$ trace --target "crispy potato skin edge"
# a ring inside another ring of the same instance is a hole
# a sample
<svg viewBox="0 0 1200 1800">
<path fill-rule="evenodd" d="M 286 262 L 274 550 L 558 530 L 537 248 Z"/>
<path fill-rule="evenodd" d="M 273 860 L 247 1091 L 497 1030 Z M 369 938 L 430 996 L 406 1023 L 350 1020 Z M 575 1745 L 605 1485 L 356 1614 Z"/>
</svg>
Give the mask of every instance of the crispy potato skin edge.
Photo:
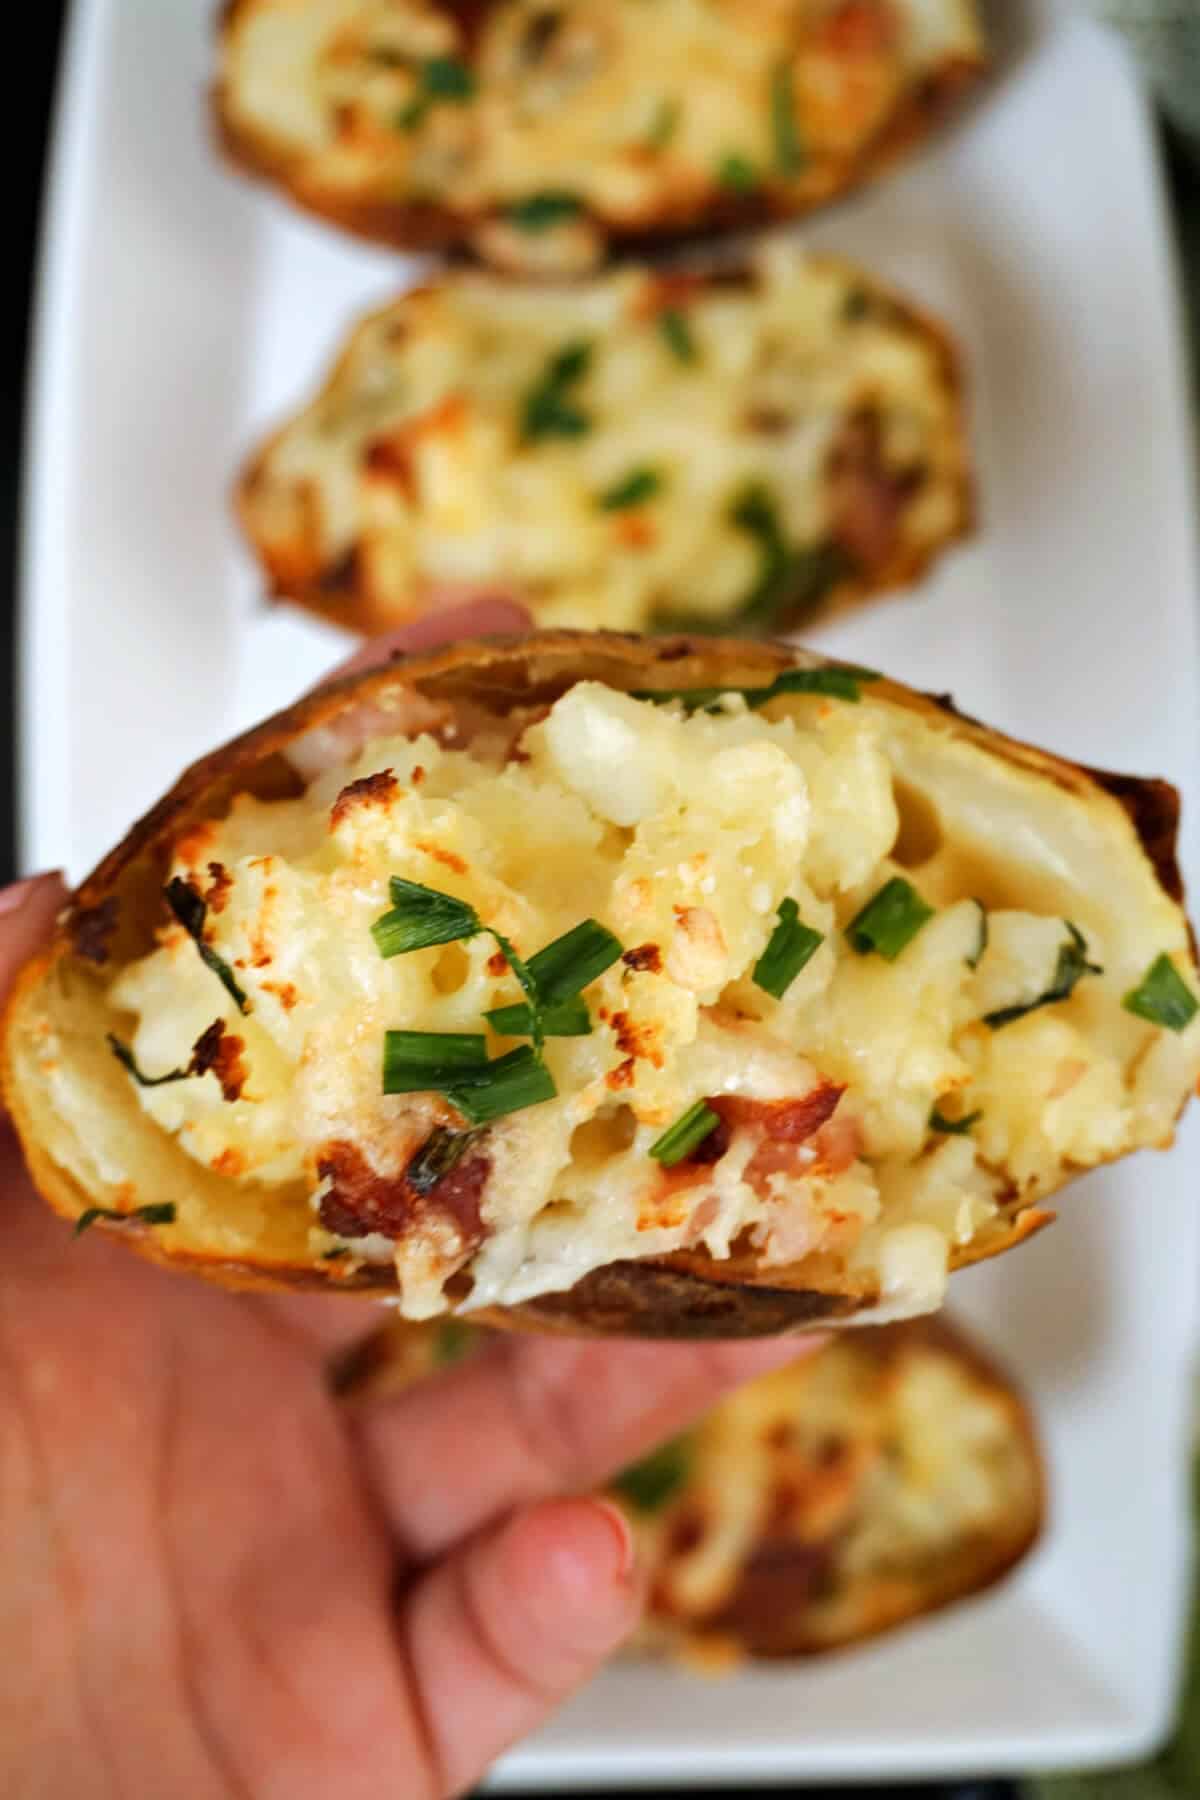
<svg viewBox="0 0 1200 1800">
<path fill-rule="evenodd" d="M 767 682 L 791 667 L 825 667 L 830 660 L 776 643 L 680 636 L 654 639 L 607 632 L 546 631 L 522 637 L 482 638 L 411 656 L 329 684 L 193 764 L 82 883 L 61 916 L 50 944 L 22 970 L 4 1014 L 0 1067 L 4 1094 L 36 1186 L 52 1208 L 73 1221 L 93 1198 L 60 1168 L 38 1138 L 15 1068 L 15 1043 L 22 1013 L 59 963 L 77 958 L 73 922 L 119 892 L 125 879 L 165 858 L 170 843 L 187 824 L 218 814 L 255 768 L 347 707 L 414 684 L 434 693 L 475 691 L 514 702 L 560 688 L 587 673 L 629 688 L 661 686 L 713 685 L 727 679 Z M 749 1256 L 716 1263 L 702 1254 L 685 1253 L 598 1270 L 566 1294 L 544 1296 L 515 1308 L 480 1310 L 479 1321 L 515 1329 L 606 1335 L 634 1327 L 641 1336 L 726 1338 L 845 1323 L 868 1313 L 881 1297 L 871 1288 L 794 1269 L 759 1272 Z M 955 710 L 948 698 L 926 695 L 881 678 L 871 691 L 1075 796 L 1110 797 L 1128 816 L 1160 883 L 1172 896 L 1183 893 L 1171 828 L 1179 803 L 1171 784 L 1094 772 L 981 726 Z M 239 1288 L 382 1294 L 395 1292 L 394 1269 L 368 1267 L 343 1277 L 320 1265 L 271 1266 L 170 1252 L 152 1228 L 100 1223 L 94 1229 L 111 1232 L 152 1260 Z M 1007 1218 L 986 1241 L 952 1253 L 952 1269 L 1001 1253 L 1046 1226 L 1054 1214 L 1027 1206 Z"/>
</svg>

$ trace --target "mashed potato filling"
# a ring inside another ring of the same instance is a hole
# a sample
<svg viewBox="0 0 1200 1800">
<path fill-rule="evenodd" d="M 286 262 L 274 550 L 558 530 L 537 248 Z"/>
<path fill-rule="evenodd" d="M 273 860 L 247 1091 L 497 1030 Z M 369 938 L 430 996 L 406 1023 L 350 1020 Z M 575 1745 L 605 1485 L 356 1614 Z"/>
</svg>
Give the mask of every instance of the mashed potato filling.
<svg viewBox="0 0 1200 1800">
<path fill-rule="evenodd" d="M 738 693 L 689 711 L 581 681 L 550 706 L 498 719 L 424 700 L 411 736 L 315 737 L 291 753 L 308 784 L 294 799 L 236 798 L 226 818 L 190 829 L 174 846 L 168 922 L 152 952 L 120 971 L 108 994 L 122 1032 L 114 1041 L 147 1113 L 197 1161 L 256 1191 L 306 1182 L 313 1206 L 312 1250 L 338 1267 L 395 1259 L 402 1311 L 413 1318 L 560 1291 L 607 1263 L 693 1248 L 722 1260 L 737 1245 L 780 1267 L 817 1252 L 880 1273 L 883 1305 L 909 1312 L 937 1304 L 951 1253 L 1018 1194 L 1024 1203 L 1158 1123 L 1164 1056 L 1195 1059 L 1197 1027 L 1164 1032 L 1122 1010 L 1120 970 L 1104 974 L 1105 944 L 1074 920 L 985 906 L 936 859 L 907 868 L 886 708 L 794 695 L 752 709 Z M 483 1119 L 458 1100 L 449 1074 L 417 1092 L 383 1092 L 385 1034 L 419 1034 L 431 1067 L 463 1041 L 537 1062 L 543 1094 Z M 528 1022 L 502 1037 L 484 1015 L 527 1001 L 504 945 L 525 964 L 586 922 L 615 940 L 607 967 L 582 987 L 583 1027 L 536 1044 Z M 483 930 L 384 956 L 376 926 L 388 914 L 396 877 L 424 904 L 472 909 Z"/>
</svg>

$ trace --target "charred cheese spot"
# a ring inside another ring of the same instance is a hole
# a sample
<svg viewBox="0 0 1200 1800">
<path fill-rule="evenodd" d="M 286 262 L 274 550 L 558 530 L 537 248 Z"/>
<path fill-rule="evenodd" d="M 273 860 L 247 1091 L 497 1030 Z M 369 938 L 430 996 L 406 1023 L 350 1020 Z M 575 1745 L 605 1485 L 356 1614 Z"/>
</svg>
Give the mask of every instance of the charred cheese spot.
<svg viewBox="0 0 1200 1800">
<path fill-rule="evenodd" d="M 397 778 L 391 770 L 379 770 L 348 784 L 338 795 L 330 814 L 331 829 L 337 829 L 355 808 L 366 807 L 386 808 L 398 790 Z"/>
</svg>

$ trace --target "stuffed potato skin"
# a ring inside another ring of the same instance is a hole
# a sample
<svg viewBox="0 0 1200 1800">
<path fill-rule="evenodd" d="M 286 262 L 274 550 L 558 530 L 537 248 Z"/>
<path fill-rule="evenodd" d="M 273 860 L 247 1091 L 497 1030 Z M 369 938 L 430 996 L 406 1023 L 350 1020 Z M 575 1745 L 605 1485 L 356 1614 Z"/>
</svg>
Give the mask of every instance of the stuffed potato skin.
<svg viewBox="0 0 1200 1800">
<path fill-rule="evenodd" d="M 770 0 L 699 7 L 691 0 L 672 0 L 650 20 L 634 0 L 574 0 L 574 4 L 389 6 L 366 0 L 231 0 L 222 14 L 213 113 L 218 142 L 234 165 L 283 189 L 295 204 L 357 235 L 408 250 L 462 250 L 519 274 L 578 275 L 616 251 L 794 217 L 872 179 L 933 131 L 960 94 L 979 79 L 987 60 L 975 7 L 966 0 L 938 0 L 933 8 L 906 0 L 823 0 L 797 8 Z"/>
<path fill-rule="evenodd" d="M 263 797 L 296 791 L 297 776 L 285 753 L 302 737 L 410 693 L 506 712 L 518 706 L 541 706 L 583 679 L 628 690 L 761 687 L 792 670 L 829 668 L 817 657 L 780 646 L 679 638 L 650 641 L 601 634 L 553 633 L 522 640 L 481 642 L 405 659 L 315 694 L 194 766 L 79 889 L 49 950 L 24 973 L 8 1011 L 4 1054 L 6 1094 L 39 1188 L 69 1220 L 96 1204 L 121 1212 L 186 1191 L 188 1213 L 162 1227 L 100 1221 L 146 1255 L 235 1285 L 395 1292 L 395 1269 L 361 1264 L 343 1271 L 312 1253 L 304 1204 L 283 1215 L 251 1209 L 256 1233 L 230 1247 L 228 1182 L 188 1162 L 171 1142 L 139 1122 L 135 1096 L 103 1044 L 105 971 L 135 955 L 152 936 L 171 847 L 183 832 L 222 814 L 235 793 L 251 791 Z M 828 1254 L 773 1268 L 738 1248 L 727 1260 L 687 1251 L 599 1268 L 567 1290 L 478 1315 L 517 1328 L 665 1336 L 748 1335 L 813 1324 L 869 1321 L 888 1309 L 877 1275 Z M 948 768 L 968 770 L 970 783 L 994 779 L 1025 808 L 1047 808 L 1043 822 L 1051 840 L 1063 826 L 1103 857 L 1108 888 L 1146 917 L 1147 942 L 1183 934 L 1172 835 L 1176 801 L 1168 785 L 1101 776 L 977 726 L 937 700 L 880 680 L 861 704 L 882 707 L 892 730 L 917 733 L 913 741 Z M 56 1057 L 79 1063 L 99 1107 L 138 1138 L 140 1166 L 118 1179 L 80 1180 L 47 1097 L 45 1061 L 50 1038 Z M 1016 1189 L 984 1229 L 949 1252 L 952 1267 L 1000 1252 L 1048 1222 L 1044 1208 Z M 1187 1096 L 1172 1084 L 1155 1141 L 1169 1141 L 1170 1117 Z"/>
</svg>

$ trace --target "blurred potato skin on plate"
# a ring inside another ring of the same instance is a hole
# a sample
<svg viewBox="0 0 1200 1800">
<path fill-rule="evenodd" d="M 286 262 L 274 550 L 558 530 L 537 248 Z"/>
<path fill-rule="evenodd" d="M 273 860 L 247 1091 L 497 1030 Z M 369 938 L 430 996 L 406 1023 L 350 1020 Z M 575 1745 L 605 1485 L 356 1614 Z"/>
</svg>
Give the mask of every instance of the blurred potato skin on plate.
<svg viewBox="0 0 1200 1800">
<path fill-rule="evenodd" d="M 572 276 L 589 271 L 615 249 L 802 214 L 875 176 L 934 128 L 958 94 L 978 79 L 986 60 L 977 7 L 969 0 L 667 0 L 648 8 L 638 0 L 526 0 L 388 4 L 383 0 L 230 0 L 221 15 L 214 113 L 219 141 L 236 164 L 284 189 L 296 204 L 357 234 L 408 250 L 459 249 L 522 275 Z"/>
<path fill-rule="evenodd" d="M 4 1091 L 37 1185 L 53 1208 L 155 1259 L 229 1284 L 392 1295 L 410 1319 L 462 1311 L 519 1329 L 652 1337 L 772 1335 L 818 1322 L 881 1323 L 938 1309 L 951 1271 L 1014 1246 L 1050 1221 L 1042 1203 L 1085 1170 L 1171 1138 L 1200 1070 L 1200 988 L 1174 853 L 1178 799 L 1170 784 L 1094 772 L 1004 736 L 901 684 L 781 644 L 560 632 L 474 640 L 400 658 L 326 686 L 193 766 L 75 892 L 52 941 L 21 974 L 4 1023 Z"/>
<path fill-rule="evenodd" d="M 374 312 L 354 327 L 320 391 L 253 454 L 236 487 L 236 510 L 272 593 L 367 636 L 388 629 L 468 588 L 495 587 L 519 595 L 542 625 L 769 632 L 915 581 L 972 524 L 973 492 L 960 363 L 946 329 L 850 263 L 777 242 L 742 266 L 684 274 L 629 267 L 568 289 L 453 273 Z"/>
<path fill-rule="evenodd" d="M 887 1631 L 986 1589 L 1009 1573 L 1033 1548 L 1043 1527 L 1046 1505 L 1045 1475 L 1031 1408 L 1004 1372 L 946 1317 L 858 1330 L 721 1401 L 695 1428 L 624 1472 L 608 1491 L 631 1520 L 647 1582 L 647 1614 L 632 1650 L 675 1658 L 704 1674 L 721 1674 L 745 1659 L 823 1655 Z M 351 1402 L 383 1398 L 486 1346 L 488 1334 L 454 1320 L 440 1326 L 388 1325 L 341 1361 L 336 1384 Z"/>
</svg>

